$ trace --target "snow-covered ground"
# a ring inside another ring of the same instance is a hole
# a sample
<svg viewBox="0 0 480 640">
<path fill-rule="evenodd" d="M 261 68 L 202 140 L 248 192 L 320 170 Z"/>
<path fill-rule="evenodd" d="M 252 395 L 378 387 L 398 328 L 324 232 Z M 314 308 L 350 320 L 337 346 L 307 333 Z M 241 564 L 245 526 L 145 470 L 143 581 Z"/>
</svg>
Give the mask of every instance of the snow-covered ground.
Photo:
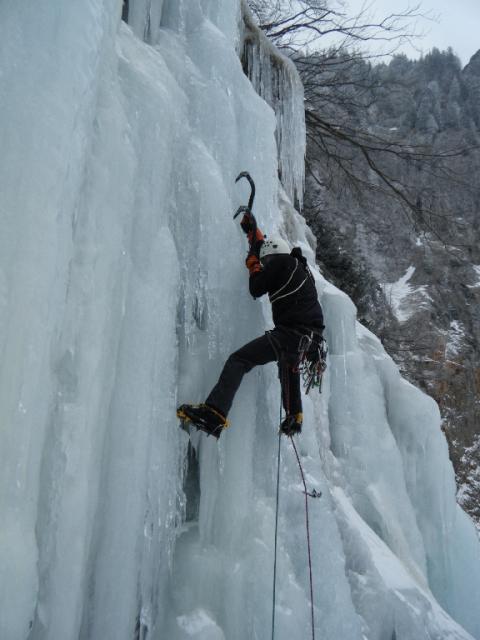
<svg viewBox="0 0 480 640">
<path fill-rule="evenodd" d="M 474 284 L 466 285 L 470 288 L 476 288 L 480 286 L 480 265 L 472 265 L 476 277 L 476 281 Z"/>
<path fill-rule="evenodd" d="M 450 321 L 450 328 L 448 332 L 447 340 L 445 350 L 445 354 L 446 358 L 452 358 L 456 356 L 461 349 L 462 343 L 465 337 L 465 327 L 461 322 L 457 320 Z"/>
<path fill-rule="evenodd" d="M 418 310 L 419 306 L 425 306 L 429 298 L 426 286 L 414 286 L 409 282 L 415 271 L 415 267 L 410 266 L 402 277 L 397 281 L 393 283 L 384 283 L 382 287 L 387 300 L 399 322 L 405 322 Z"/>
<path fill-rule="evenodd" d="M 248 195 L 234 177 L 247 168 L 258 184 L 254 210 L 267 233 L 279 231 L 313 261 L 312 236 L 279 185 L 275 127 L 303 127 L 300 111 L 274 114 L 241 70 L 241 9 L 237 0 L 129 0 L 131 28 L 120 22 L 121 2 L 101 0 L 24 4 L 8 0 L 0 3 L 0 136 L 4 161 L 0 166 L 0 457 L 0 639 L 5 640 L 148 639 L 245 640 L 270 638 L 279 388 L 274 364 L 247 375 L 230 414 L 232 426 L 218 442 L 195 434 L 198 468 L 192 464 L 185 484 L 188 437 L 178 426 L 174 409 L 179 402 L 203 400 L 229 352 L 270 327 L 269 304 L 248 297 L 244 236 L 231 216 Z M 480 637 L 480 548 L 474 527 L 455 502 L 455 484 L 436 403 L 404 381 L 376 338 L 356 322 L 353 302 L 314 271 L 327 325 L 329 364 L 322 394 L 305 398 L 305 427 L 298 444 L 309 487 L 323 493 L 310 503 L 316 632 L 324 640 L 461 639 Z M 276 640 L 310 637 L 309 597 L 302 486 L 290 442 L 282 441 Z M 283 183 L 289 193 L 304 180 L 298 160 L 283 158 Z M 289 64 L 280 91 L 286 98 L 299 85 Z M 198 502 L 198 514 L 186 521 L 187 501 Z M 266 58 L 261 69 L 272 71 Z"/>
</svg>

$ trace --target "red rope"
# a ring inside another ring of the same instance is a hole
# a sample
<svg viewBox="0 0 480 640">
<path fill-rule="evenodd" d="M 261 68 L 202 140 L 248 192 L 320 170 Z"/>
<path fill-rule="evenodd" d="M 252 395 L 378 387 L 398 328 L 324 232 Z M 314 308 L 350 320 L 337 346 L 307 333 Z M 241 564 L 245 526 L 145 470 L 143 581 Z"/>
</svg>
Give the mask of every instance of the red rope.
<svg viewBox="0 0 480 640">
<path fill-rule="evenodd" d="M 311 555 L 310 532 L 308 506 L 308 493 L 303 470 L 300 459 L 293 437 L 289 436 L 290 440 L 292 444 L 298 464 L 304 489 L 307 543 L 309 570 L 310 593 L 311 611 L 311 618 L 312 640 L 315 640 L 314 602 L 313 595 L 313 580 Z M 286 362 L 281 364 L 280 373 L 280 378 L 282 393 L 284 400 L 284 406 L 288 416 L 290 412 L 290 396 L 289 373 L 289 368 Z M 272 638 L 273 636 L 273 625 L 272 627 Z"/>
<path fill-rule="evenodd" d="M 313 587 L 311 552 L 309 520 L 308 507 L 308 494 L 303 470 L 298 453 L 293 437 L 289 436 L 297 459 L 304 488 L 305 500 L 306 527 L 309 569 L 310 589 L 311 611 L 312 640 L 315 640 L 314 621 Z"/>
<path fill-rule="evenodd" d="M 278 438 L 277 470 L 276 502 L 275 527 L 274 561 L 273 581 L 272 604 L 272 640 L 274 640 L 275 628 L 275 619 L 276 597 L 276 584 L 277 562 L 277 550 L 278 528 L 279 499 L 280 477 L 280 470 L 281 434 L 279 431 Z M 280 420 L 281 418 L 281 406 L 280 408 Z"/>
</svg>

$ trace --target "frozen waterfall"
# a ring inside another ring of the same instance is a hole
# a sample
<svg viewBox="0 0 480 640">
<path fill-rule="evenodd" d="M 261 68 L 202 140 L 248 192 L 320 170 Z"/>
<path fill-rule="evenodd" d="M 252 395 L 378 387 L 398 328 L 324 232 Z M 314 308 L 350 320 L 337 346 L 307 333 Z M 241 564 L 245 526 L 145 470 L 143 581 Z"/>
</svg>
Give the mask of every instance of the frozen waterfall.
<svg viewBox="0 0 480 640">
<path fill-rule="evenodd" d="M 122 20 L 121 0 L 46 1 L 2 0 L 0 7 L 0 220 L 0 640 L 264 640 L 270 637 L 279 387 L 274 364 L 247 375 L 230 414 L 232 426 L 217 443 L 199 433 L 190 440 L 178 427 L 174 411 L 178 403 L 201 401 L 213 385 L 229 352 L 265 331 L 271 322 L 268 304 L 248 295 L 244 237 L 231 215 L 246 199 L 245 185 L 233 181 L 246 168 L 257 181 L 255 212 L 264 231 L 281 233 L 314 261 L 312 235 L 285 195 L 301 194 L 304 140 L 301 89 L 292 65 L 275 53 L 276 79 L 285 99 L 271 108 L 267 103 L 271 51 L 249 22 L 239 0 L 128 0 L 128 27 Z M 298 443 L 309 487 L 322 491 L 323 497 L 310 503 L 317 639 L 326 640 L 464 640 L 480 637 L 480 547 L 472 523 L 456 504 L 454 478 L 436 404 L 402 379 L 377 339 L 356 322 L 353 302 L 314 272 L 325 313 L 330 356 L 322 394 L 305 398 L 305 427 Z M 309 597 L 302 485 L 290 443 L 282 442 L 276 640 L 310 638 Z M 251 81 L 243 72 L 241 58 L 247 35 Z"/>
</svg>

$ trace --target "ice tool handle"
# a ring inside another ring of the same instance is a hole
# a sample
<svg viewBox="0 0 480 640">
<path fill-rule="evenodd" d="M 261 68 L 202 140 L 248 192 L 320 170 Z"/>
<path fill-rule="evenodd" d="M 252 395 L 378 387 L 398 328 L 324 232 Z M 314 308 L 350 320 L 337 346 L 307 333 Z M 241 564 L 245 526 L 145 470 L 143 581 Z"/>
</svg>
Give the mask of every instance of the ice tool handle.
<svg viewBox="0 0 480 640">
<path fill-rule="evenodd" d="M 237 210 L 233 218 L 236 219 L 241 213 L 249 215 L 252 221 L 253 229 L 252 238 L 252 242 L 255 242 L 257 227 L 257 223 L 252 211 L 255 194 L 255 185 L 253 180 L 248 172 L 242 171 L 237 177 L 235 181 L 236 183 L 242 178 L 246 178 L 250 185 L 251 191 L 248 202 L 248 206 L 240 206 Z"/>
</svg>

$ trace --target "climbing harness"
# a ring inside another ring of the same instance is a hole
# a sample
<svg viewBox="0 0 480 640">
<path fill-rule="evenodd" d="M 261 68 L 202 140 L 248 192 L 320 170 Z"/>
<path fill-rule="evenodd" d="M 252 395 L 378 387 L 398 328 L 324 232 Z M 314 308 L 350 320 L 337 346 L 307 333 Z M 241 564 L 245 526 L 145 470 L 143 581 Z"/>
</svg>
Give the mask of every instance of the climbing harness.
<svg viewBox="0 0 480 640">
<path fill-rule="evenodd" d="M 305 327 L 300 327 L 300 330 L 289 328 L 289 330 L 299 336 L 298 355 L 298 359 L 295 369 L 300 372 L 303 382 L 306 394 L 308 394 L 312 387 L 318 387 L 320 394 L 323 375 L 327 367 L 327 356 L 328 350 L 326 342 L 320 331 Z M 297 292 L 305 283 L 308 279 L 315 286 L 314 278 L 309 268 L 306 260 L 302 255 L 300 248 L 294 248 L 290 254 L 296 259 L 296 266 L 289 279 L 282 288 L 271 294 L 270 299 L 272 304 L 281 298 Z M 297 288 L 293 291 L 283 295 L 278 295 L 290 283 L 297 268 L 300 261 L 306 273 L 306 277 Z"/>
<path fill-rule="evenodd" d="M 321 394 L 322 379 L 327 366 L 327 360 L 328 348 L 325 340 L 321 334 L 316 331 L 306 328 L 299 330 L 294 329 L 290 327 L 284 327 L 285 330 L 298 336 L 299 340 L 296 360 L 291 365 L 294 371 L 298 371 L 302 378 L 306 395 L 314 387 L 318 387 Z M 282 356 L 282 349 L 269 330 L 266 334 L 274 351 L 277 361 L 280 363 Z M 284 396 L 288 388 L 288 376 L 285 383 Z"/>
<path fill-rule="evenodd" d="M 306 327 L 301 327 L 300 330 L 290 327 L 284 327 L 285 330 L 295 335 L 299 338 L 297 358 L 295 364 L 292 365 L 294 370 L 299 372 L 302 378 L 306 395 L 314 387 L 318 387 L 320 394 L 323 375 L 327 367 L 327 358 L 328 348 L 325 340 L 319 331 Z M 302 281 L 294 290 L 285 292 L 292 281 L 299 265 L 299 259 L 295 257 L 295 267 L 286 282 L 279 289 L 268 295 L 272 305 L 279 300 L 296 293 L 309 279 L 314 279 L 307 265 L 303 265 L 308 275 Z M 270 341 L 279 362 L 279 357 L 272 337 Z"/>
</svg>

